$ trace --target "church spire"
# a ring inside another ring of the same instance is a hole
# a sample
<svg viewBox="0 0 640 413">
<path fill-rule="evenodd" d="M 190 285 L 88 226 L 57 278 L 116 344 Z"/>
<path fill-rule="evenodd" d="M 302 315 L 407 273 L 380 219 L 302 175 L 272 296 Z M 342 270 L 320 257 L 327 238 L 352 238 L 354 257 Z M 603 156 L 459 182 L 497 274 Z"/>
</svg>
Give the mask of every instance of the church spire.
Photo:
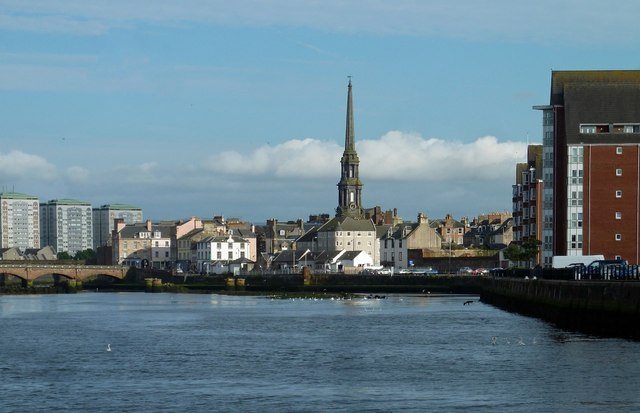
<svg viewBox="0 0 640 413">
<path fill-rule="evenodd" d="M 345 136 L 345 147 L 343 155 L 341 159 L 341 179 L 338 185 L 338 206 L 336 209 L 337 216 L 341 218 L 348 217 L 359 219 L 363 217 L 364 213 L 362 206 L 361 199 L 362 183 L 359 178 L 359 159 L 355 147 L 355 137 L 353 112 L 352 89 L 351 77 L 349 77 L 347 104 L 346 129 Z"/>
<path fill-rule="evenodd" d="M 352 89 L 351 76 L 349 76 L 348 90 L 347 103 L 346 128 L 345 139 L 345 151 L 355 151 L 355 136 L 354 125 L 353 112 L 352 93 Z"/>
</svg>

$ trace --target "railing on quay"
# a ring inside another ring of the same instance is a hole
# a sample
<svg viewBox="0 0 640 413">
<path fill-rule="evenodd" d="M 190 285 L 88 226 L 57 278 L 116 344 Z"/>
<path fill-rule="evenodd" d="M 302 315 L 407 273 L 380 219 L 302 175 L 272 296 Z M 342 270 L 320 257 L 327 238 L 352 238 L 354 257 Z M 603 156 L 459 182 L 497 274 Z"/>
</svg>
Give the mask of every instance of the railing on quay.
<svg viewBox="0 0 640 413">
<path fill-rule="evenodd" d="M 490 275 L 496 277 L 524 278 L 533 279 L 560 280 L 574 280 L 579 281 L 583 280 L 590 281 L 640 281 L 640 266 L 636 265 L 616 265 L 594 268 L 582 266 L 583 267 L 563 268 L 542 268 L 524 269 L 520 268 L 506 269 L 495 269 L 490 271 Z"/>
</svg>

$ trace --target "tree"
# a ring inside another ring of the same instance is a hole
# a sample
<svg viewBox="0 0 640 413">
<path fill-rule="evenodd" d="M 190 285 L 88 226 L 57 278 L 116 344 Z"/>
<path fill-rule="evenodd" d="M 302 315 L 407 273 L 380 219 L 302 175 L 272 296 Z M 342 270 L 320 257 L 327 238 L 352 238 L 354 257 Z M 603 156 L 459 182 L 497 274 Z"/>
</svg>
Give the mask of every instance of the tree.
<svg viewBox="0 0 640 413">
<path fill-rule="evenodd" d="M 87 249 L 85 250 L 76 252 L 74 259 L 80 261 L 90 261 L 94 259 L 95 259 L 96 255 L 95 251 L 92 249 Z"/>
<path fill-rule="evenodd" d="M 71 260 L 72 258 L 70 254 L 66 251 L 62 251 L 64 252 L 59 252 L 57 255 L 58 260 Z"/>
<path fill-rule="evenodd" d="M 539 249 L 540 241 L 535 239 L 528 239 L 521 244 L 511 243 L 503 252 L 504 256 L 511 261 L 518 262 L 526 262 L 529 264 L 538 255 Z"/>
</svg>

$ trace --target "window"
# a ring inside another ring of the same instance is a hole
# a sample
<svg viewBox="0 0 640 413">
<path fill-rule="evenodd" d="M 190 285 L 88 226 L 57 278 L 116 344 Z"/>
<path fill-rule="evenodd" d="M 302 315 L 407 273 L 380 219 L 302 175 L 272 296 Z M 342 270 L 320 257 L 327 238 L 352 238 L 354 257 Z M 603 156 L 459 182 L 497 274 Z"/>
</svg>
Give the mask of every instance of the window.
<svg viewBox="0 0 640 413">
<path fill-rule="evenodd" d="M 616 168 L 616 176 L 622 176 L 622 168 Z"/>
<path fill-rule="evenodd" d="M 615 213 L 615 218 L 616 220 L 620 220 L 622 217 L 622 212 L 618 211 L 616 212 Z"/>
<path fill-rule="evenodd" d="M 623 152 L 623 148 L 619 146 L 620 147 L 616 147 L 616 154 L 621 155 Z"/>
<path fill-rule="evenodd" d="M 233 259 L 233 253 L 234 252 L 230 251 L 228 253 L 228 259 L 231 260 Z"/>
<path fill-rule="evenodd" d="M 615 194 L 616 198 L 622 198 L 622 190 L 616 190 Z"/>
<path fill-rule="evenodd" d="M 621 234 L 617 233 L 615 235 L 615 240 L 617 241 L 621 241 L 622 238 Z"/>
<path fill-rule="evenodd" d="M 169 253 L 167 250 L 165 253 L 165 258 L 168 258 L 169 257 Z"/>
<path fill-rule="evenodd" d="M 587 134 L 597 133 L 596 132 L 596 126 L 594 125 L 580 125 L 580 133 Z"/>
</svg>

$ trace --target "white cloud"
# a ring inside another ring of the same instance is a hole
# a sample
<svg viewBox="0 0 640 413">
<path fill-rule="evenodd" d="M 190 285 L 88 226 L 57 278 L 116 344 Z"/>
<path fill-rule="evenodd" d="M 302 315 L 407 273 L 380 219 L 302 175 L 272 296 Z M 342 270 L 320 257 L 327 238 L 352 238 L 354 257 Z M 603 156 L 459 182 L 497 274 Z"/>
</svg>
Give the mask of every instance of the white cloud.
<svg viewBox="0 0 640 413">
<path fill-rule="evenodd" d="M 56 179 L 56 168 L 45 159 L 37 155 L 25 153 L 19 150 L 13 150 L 7 153 L 0 152 L 0 182 L 5 183 L 10 183 L 14 180 L 26 179 L 38 181 L 50 181 Z"/>
<path fill-rule="evenodd" d="M 418 134 L 392 131 L 376 140 L 362 140 L 356 143 L 360 161 L 360 176 L 365 179 L 440 182 L 464 180 L 495 180 L 513 176 L 515 163 L 521 162 L 526 150 L 526 144 L 521 142 L 500 142 L 496 137 L 486 136 L 469 143 L 431 138 L 427 140 Z M 224 175 L 282 178 L 321 178 L 339 176 L 339 162 L 343 148 L 335 143 L 311 139 L 292 140 L 276 146 L 262 146 L 247 154 L 242 154 L 236 151 L 223 152 L 210 157 L 204 165 L 205 169 Z"/>
<path fill-rule="evenodd" d="M 218 173 L 229 175 L 256 176 L 268 176 L 281 178 L 285 177 L 292 178 L 304 178 L 325 177 L 335 174 L 335 166 L 341 155 L 341 148 L 333 142 L 327 142 L 309 138 L 301 140 L 294 139 L 275 146 L 262 146 L 248 154 L 244 155 L 236 151 L 227 151 L 211 156 L 203 165 L 205 169 Z"/>
</svg>

